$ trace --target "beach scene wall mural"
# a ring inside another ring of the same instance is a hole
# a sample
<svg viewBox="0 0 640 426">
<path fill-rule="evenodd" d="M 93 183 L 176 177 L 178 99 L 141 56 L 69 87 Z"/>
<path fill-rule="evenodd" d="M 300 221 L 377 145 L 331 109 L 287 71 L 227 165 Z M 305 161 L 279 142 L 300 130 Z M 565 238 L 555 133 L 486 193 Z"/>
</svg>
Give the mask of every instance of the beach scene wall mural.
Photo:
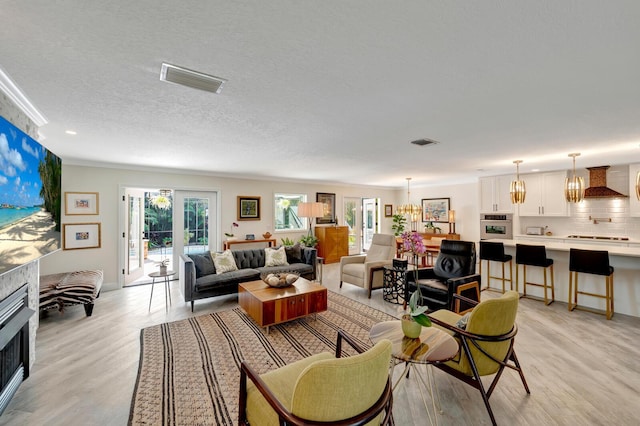
<svg viewBox="0 0 640 426">
<path fill-rule="evenodd" d="M 59 158 L 1 116 L 0 119 L 0 274 L 59 249 L 61 245 L 60 224 L 61 190 L 61 162 Z"/>
</svg>

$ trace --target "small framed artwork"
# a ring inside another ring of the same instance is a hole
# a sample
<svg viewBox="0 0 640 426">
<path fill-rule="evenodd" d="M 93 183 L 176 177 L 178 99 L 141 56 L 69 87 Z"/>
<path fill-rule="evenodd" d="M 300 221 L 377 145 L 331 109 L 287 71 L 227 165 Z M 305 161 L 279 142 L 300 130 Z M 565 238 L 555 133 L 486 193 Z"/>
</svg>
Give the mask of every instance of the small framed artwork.
<svg viewBox="0 0 640 426">
<path fill-rule="evenodd" d="M 261 197 L 249 196 L 237 196 L 237 221 L 248 220 L 260 220 L 260 201 Z"/>
<path fill-rule="evenodd" d="M 433 222 L 448 223 L 448 214 L 450 207 L 450 198 L 435 198 L 433 199 L 422 199 L 422 222 Z"/>
<path fill-rule="evenodd" d="M 253 234 L 246 234 L 245 239 L 246 240 L 252 241 L 255 240 L 255 235 Z"/>
<path fill-rule="evenodd" d="M 316 202 L 319 202 L 323 203 L 323 216 L 316 218 L 316 224 L 330 224 L 335 223 L 335 193 L 316 193 Z"/>
<path fill-rule="evenodd" d="M 77 224 L 63 224 L 63 249 L 66 250 L 78 249 L 101 248 L 100 223 L 79 223 Z"/>
<path fill-rule="evenodd" d="M 65 192 L 65 215 L 97 215 L 99 212 L 99 206 L 98 204 L 99 200 L 97 192 Z"/>
<path fill-rule="evenodd" d="M 393 208 L 392 204 L 385 204 L 384 207 L 384 213 L 385 217 L 392 217 L 393 215 Z"/>
</svg>

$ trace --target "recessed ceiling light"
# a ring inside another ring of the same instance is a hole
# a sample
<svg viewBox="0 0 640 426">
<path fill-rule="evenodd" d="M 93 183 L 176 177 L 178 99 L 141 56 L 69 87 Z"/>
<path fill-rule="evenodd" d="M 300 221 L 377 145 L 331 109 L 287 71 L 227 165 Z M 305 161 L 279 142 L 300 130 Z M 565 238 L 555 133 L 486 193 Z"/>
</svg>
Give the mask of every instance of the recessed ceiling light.
<svg viewBox="0 0 640 426">
<path fill-rule="evenodd" d="M 193 88 L 218 94 L 221 92 L 223 84 L 228 80 L 217 77 L 166 63 L 162 63 L 161 69 L 160 80 Z"/>
<path fill-rule="evenodd" d="M 77 132 L 72 130 L 66 130 L 65 133 L 71 135 L 77 135 Z"/>
<path fill-rule="evenodd" d="M 437 144 L 440 143 L 436 141 L 431 139 L 423 138 L 424 139 L 420 139 L 409 142 L 412 144 L 420 146 L 424 146 Z"/>
</svg>

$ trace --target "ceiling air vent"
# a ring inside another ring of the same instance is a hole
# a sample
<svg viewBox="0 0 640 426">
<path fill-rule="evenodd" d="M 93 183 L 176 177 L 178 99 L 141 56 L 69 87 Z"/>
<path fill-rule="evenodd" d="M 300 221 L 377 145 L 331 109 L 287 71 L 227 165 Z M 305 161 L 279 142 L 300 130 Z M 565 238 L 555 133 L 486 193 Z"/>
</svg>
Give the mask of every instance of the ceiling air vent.
<svg viewBox="0 0 640 426">
<path fill-rule="evenodd" d="M 160 80 L 190 87 L 196 89 L 216 93 L 220 93 L 223 85 L 227 80 L 188 69 L 165 63 L 162 63 L 160 78 Z"/>
<path fill-rule="evenodd" d="M 411 140 L 411 144 L 417 145 L 420 146 L 424 146 L 437 144 L 440 143 L 434 140 L 428 139 L 424 138 L 426 139 L 420 139 L 412 141 Z"/>
</svg>

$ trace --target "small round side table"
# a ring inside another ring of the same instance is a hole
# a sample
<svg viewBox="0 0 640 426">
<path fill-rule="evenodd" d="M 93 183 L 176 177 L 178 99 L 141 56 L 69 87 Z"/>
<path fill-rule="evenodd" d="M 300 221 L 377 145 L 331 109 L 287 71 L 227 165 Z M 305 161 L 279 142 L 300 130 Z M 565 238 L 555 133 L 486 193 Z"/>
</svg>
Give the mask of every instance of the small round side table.
<svg viewBox="0 0 640 426">
<path fill-rule="evenodd" d="M 383 285 L 383 299 L 388 302 L 396 304 L 403 304 L 404 300 L 406 274 L 407 270 L 406 268 L 395 268 L 392 266 L 388 265 L 384 266 Z"/>
<path fill-rule="evenodd" d="M 149 313 L 150 311 L 151 305 L 155 283 L 156 279 L 163 278 L 165 289 L 165 310 L 168 314 L 168 307 L 171 303 L 170 286 L 171 277 L 173 277 L 177 272 L 169 270 L 165 272 L 156 271 L 150 273 L 147 275 L 153 279 L 152 283 L 151 294 L 149 304 Z"/>
</svg>

